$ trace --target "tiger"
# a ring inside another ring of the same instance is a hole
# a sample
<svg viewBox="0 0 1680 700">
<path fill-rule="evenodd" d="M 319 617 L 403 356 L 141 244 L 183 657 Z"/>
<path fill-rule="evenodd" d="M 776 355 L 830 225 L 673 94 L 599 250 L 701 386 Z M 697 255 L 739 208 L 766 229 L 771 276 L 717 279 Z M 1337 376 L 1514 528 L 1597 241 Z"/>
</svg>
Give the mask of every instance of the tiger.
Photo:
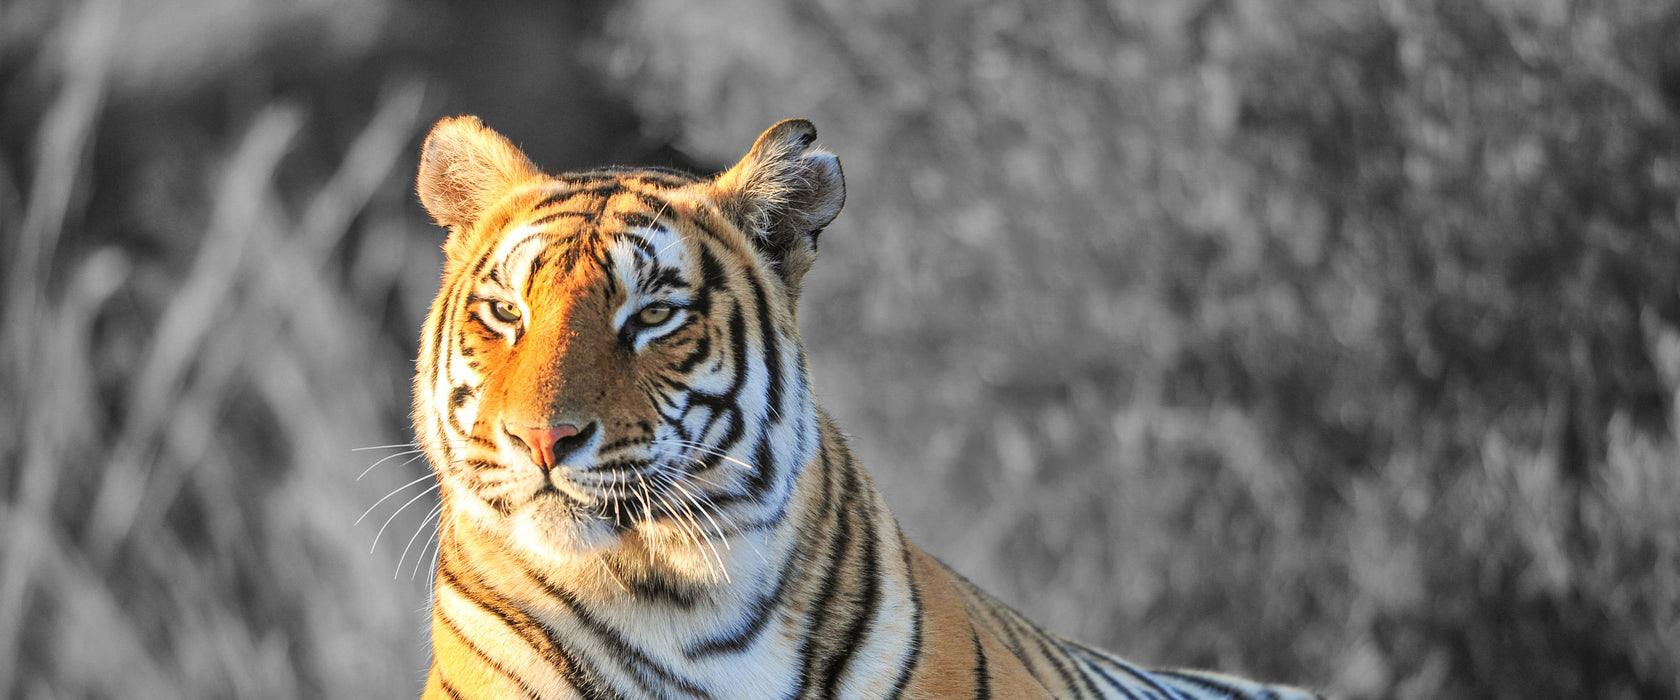
<svg viewBox="0 0 1680 700">
<path fill-rule="evenodd" d="M 432 659 L 423 698 L 1315 698 L 1311 693 L 1207 672 L 1147 669 L 1040 628 L 909 542 L 835 425 L 816 403 L 797 323 L 802 279 L 816 259 L 818 238 L 843 207 L 846 187 L 838 157 L 815 146 L 816 128 L 799 118 L 766 129 L 738 163 L 711 178 L 663 168 L 608 167 L 551 176 L 475 116 L 437 122 L 422 144 L 416 187 L 423 207 L 446 232 L 441 287 L 424 324 L 414 380 L 413 427 L 441 494 L 431 614 Z"/>
</svg>

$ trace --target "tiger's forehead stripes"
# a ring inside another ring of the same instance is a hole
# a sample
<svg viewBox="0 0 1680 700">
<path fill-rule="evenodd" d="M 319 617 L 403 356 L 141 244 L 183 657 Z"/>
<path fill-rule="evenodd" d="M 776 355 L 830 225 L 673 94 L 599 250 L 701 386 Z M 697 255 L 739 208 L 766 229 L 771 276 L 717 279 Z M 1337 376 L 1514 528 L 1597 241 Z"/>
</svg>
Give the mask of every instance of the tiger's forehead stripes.
<svg viewBox="0 0 1680 700">
<path fill-rule="evenodd" d="M 672 228 L 666 223 L 680 217 L 690 230 L 725 248 L 730 256 L 750 260 L 754 255 L 749 240 L 738 235 L 727 235 L 722 232 L 732 227 L 713 204 L 680 191 L 707 181 L 678 171 L 655 168 L 628 168 L 615 166 L 553 177 L 533 203 L 523 208 L 523 212 L 531 217 L 528 226 L 569 228 L 567 224 L 598 227 L 620 224 L 628 228 Z"/>
<path fill-rule="evenodd" d="M 474 278 L 487 279 L 526 295 L 538 269 L 558 265 L 564 278 L 586 259 L 619 272 L 616 279 L 649 290 L 686 286 L 682 275 L 683 237 L 664 220 L 675 211 L 672 201 L 658 194 L 626 187 L 623 181 L 599 181 L 586 179 L 583 186 L 555 186 L 525 210 L 532 219 L 510 229 L 483 253 L 473 271 Z M 673 183 L 674 178 L 659 181 L 660 188 Z"/>
</svg>

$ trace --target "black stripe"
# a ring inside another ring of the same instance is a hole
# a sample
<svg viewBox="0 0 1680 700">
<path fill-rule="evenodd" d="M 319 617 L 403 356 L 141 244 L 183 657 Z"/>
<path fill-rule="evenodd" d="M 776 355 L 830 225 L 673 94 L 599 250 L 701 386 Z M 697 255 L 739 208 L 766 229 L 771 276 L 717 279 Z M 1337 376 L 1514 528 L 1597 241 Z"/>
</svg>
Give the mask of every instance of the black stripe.
<svg viewBox="0 0 1680 700">
<path fill-rule="evenodd" d="M 720 396 L 727 399 L 733 404 L 738 404 L 739 395 L 746 382 L 748 371 L 748 356 L 749 348 L 747 343 L 745 315 L 738 304 L 731 309 L 728 321 L 728 330 L 730 334 L 730 349 L 733 354 L 731 359 L 734 365 L 732 385 Z"/>
<path fill-rule="evenodd" d="M 699 642 L 686 648 L 684 653 L 691 660 L 727 653 L 739 653 L 754 644 L 767 626 L 773 611 L 781 600 L 787 583 L 794 569 L 794 557 L 790 557 L 784 564 L 774 588 L 767 594 L 754 599 L 751 604 L 744 623 L 735 625 L 734 631 Z"/>
<path fill-rule="evenodd" d="M 716 494 L 712 498 L 713 503 L 721 507 L 745 501 L 761 502 L 771 483 L 773 476 L 779 468 L 775 463 L 768 430 L 761 430 L 754 449 L 753 465 L 754 471 L 746 485 L 746 491 L 738 493 L 733 492 Z M 702 460 L 708 470 L 721 461 L 721 457 L 714 454 L 710 460 Z M 775 518 L 759 525 L 768 524 L 780 519 L 780 514 Z"/>
<path fill-rule="evenodd" d="M 623 242 L 630 245 L 642 254 L 643 258 L 650 260 L 657 260 L 657 252 L 650 242 L 640 236 L 630 235 L 624 232 L 621 232 L 613 236 L 614 242 Z"/>
<path fill-rule="evenodd" d="M 1174 670 L 1152 670 L 1152 674 L 1180 682 L 1204 690 L 1223 693 L 1234 698 L 1241 698 L 1250 697 L 1248 693 L 1239 687 L 1223 683 L 1216 679 L 1200 675 Z"/>
<path fill-rule="evenodd" d="M 727 278 L 721 262 L 705 245 L 698 247 L 701 266 L 701 278 L 700 285 L 702 289 L 722 287 L 727 284 Z"/>
<path fill-rule="evenodd" d="M 829 609 L 837 592 L 840 566 L 850 542 L 850 534 L 848 508 L 843 496 L 838 498 L 834 497 L 833 468 L 826 450 L 821 453 L 820 464 L 825 473 L 824 503 L 831 504 L 827 514 L 832 517 L 824 519 L 832 524 L 832 536 L 826 543 L 829 555 L 821 577 L 823 584 L 806 617 L 809 624 L 798 648 L 800 688 L 814 688 L 812 665 L 816 659 L 815 640 L 824 623 L 834 618 L 834 614 Z"/>
<path fill-rule="evenodd" d="M 732 383 L 722 394 L 715 397 L 701 393 L 690 394 L 695 400 L 704 398 L 704 402 L 712 404 L 713 414 L 707 426 L 701 430 L 699 437 L 703 438 L 719 418 L 726 417 L 730 420 L 727 432 L 711 446 L 718 451 L 727 453 L 739 442 L 745 432 L 744 416 L 740 406 L 740 396 L 750 370 L 748 363 L 748 349 L 745 328 L 745 317 L 738 305 L 731 310 L 728 327 L 731 338 L 730 348 L 735 355 L 731 358 L 734 366 Z"/>
<path fill-rule="evenodd" d="M 604 454 L 630 446 L 647 443 L 651 438 L 644 434 L 642 435 L 627 435 L 624 437 L 604 444 L 597 450 L 598 454 Z M 639 421 L 638 422 L 645 426 L 645 422 Z M 589 471 L 595 471 L 594 468 Z"/>
<path fill-rule="evenodd" d="M 996 608 L 987 607 L 982 610 L 992 622 L 994 630 L 1003 633 L 1005 646 L 1016 656 L 1025 659 L 1028 655 L 1010 621 L 999 615 Z M 965 579 L 959 579 L 974 591 L 978 591 L 972 584 Z"/>
<path fill-rule="evenodd" d="M 718 425 L 727 421 L 722 435 L 710 444 L 714 451 L 708 456 L 716 458 L 706 463 L 715 464 L 717 459 L 721 459 L 719 452 L 726 453 L 733 449 L 740 440 L 744 431 L 741 412 L 738 406 L 727 397 L 710 395 L 702 392 L 692 392 L 689 396 L 689 407 L 684 411 L 685 416 L 696 407 L 706 408 L 711 413 L 693 438 L 702 441 Z"/>
<path fill-rule="evenodd" d="M 680 187 L 704 181 L 703 179 L 682 171 L 654 166 L 643 166 L 636 169 L 635 178 L 665 187 Z"/>
<path fill-rule="evenodd" d="M 439 565 L 439 581 L 454 589 L 480 609 L 497 618 L 553 666 L 560 667 L 568 664 L 573 660 L 562 650 L 557 648 L 544 627 L 508 601 L 487 588 L 483 581 L 469 573 L 457 573 L 451 558 L 446 557 Z"/>
<path fill-rule="evenodd" d="M 921 646 L 924 609 L 917 580 L 914 574 L 910 544 L 901 531 L 899 537 L 902 558 L 905 571 L 905 581 L 910 590 L 910 601 L 913 611 L 912 624 L 912 635 L 904 663 L 890 697 L 899 699 L 907 687 L 914 670 L 919 663 L 923 651 Z"/>
<path fill-rule="evenodd" d="M 1105 655 L 1105 659 L 1126 672 L 1142 684 L 1153 690 L 1169 697 L 1176 694 L 1164 686 L 1150 673 L 1130 664 Z"/>
<path fill-rule="evenodd" d="M 536 572 L 525 568 L 523 573 L 543 588 L 546 593 L 566 606 L 584 628 L 606 643 L 613 653 L 611 655 L 622 663 L 645 690 L 654 693 L 665 687 L 674 687 L 694 697 L 705 698 L 712 697 L 707 691 L 661 665 L 644 651 L 630 643 L 614 629 L 598 619 L 569 591 L 553 583 Z M 645 676 L 649 671 L 658 678 L 656 683 Z"/>
<path fill-rule="evenodd" d="M 860 489 L 856 475 L 860 469 L 850 464 L 850 487 L 847 501 L 855 506 L 860 522 L 863 549 L 860 563 L 861 571 L 858 576 L 864 582 L 864 590 L 857 609 L 847 616 L 851 624 L 845 636 L 846 640 L 838 655 L 830 659 L 823 687 L 827 688 L 827 697 L 837 697 L 844 672 L 857 651 L 867 639 L 880 603 L 880 567 L 877 559 L 879 546 L 874 509 L 855 497 Z"/>
<path fill-rule="evenodd" d="M 640 181 L 650 185 L 669 188 L 684 186 L 704 181 L 703 179 L 679 170 L 655 166 L 637 166 L 609 165 L 586 170 L 566 173 L 555 178 L 570 183 L 584 183 L 625 180 Z"/>
<path fill-rule="evenodd" d="M 532 255 L 526 277 L 520 293 L 523 298 L 529 299 L 533 296 L 531 292 L 538 278 L 538 275 L 543 266 L 548 262 L 548 256 L 543 254 L 545 252 L 540 250 L 537 254 Z M 520 324 L 522 327 L 527 324 Z"/>
<path fill-rule="evenodd" d="M 604 200 L 626 191 L 624 184 L 615 179 L 600 180 L 583 187 L 572 190 L 569 194 L 568 199 L 593 196 L 600 197 Z"/>
<path fill-rule="evenodd" d="M 652 275 L 643 275 L 641 281 L 645 291 L 650 294 L 661 291 L 670 290 L 682 290 L 688 286 L 679 268 L 655 263 L 648 266 L 652 271 Z"/>
<path fill-rule="evenodd" d="M 466 572 L 455 572 L 452 557 L 439 561 L 439 580 L 455 589 L 481 609 L 497 618 L 543 658 L 552 667 L 558 670 L 566 681 L 588 699 L 619 697 L 608 690 L 608 685 L 599 680 L 599 674 L 584 666 L 576 655 L 554 636 L 550 630 L 497 594 L 478 577 Z M 523 686 L 523 681 L 515 678 Z"/>
<path fill-rule="evenodd" d="M 696 366 L 710 355 L 711 344 L 709 334 L 701 334 L 696 340 L 694 349 L 671 369 L 685 375 L 693 370 Z"/>
<path fill-rule="evenodd" d="M 638 212 L 618 212 L 613 216 L 628 227 L 644 228 L 649 229 L 656 228 L 656 222 L 652 217 L 646 214 Z"/>
<path fill-rule="evenodd" d="M 696 317 L 710 317 L 713 290 L 712 286 L 705 281 L 705 276 L 703 272 L 699 285 L 689 285 L 691 290 L 696 294 L 687 307 L 690 314 Z"/>
<path fill-rule="evenodd" d="M 713 412 L 699 432 L 695 439 L 703 439 L 719 421 L 727 417 L 730 421 L 726 434 L 710 446 L 718 451 L 727 452 L 735 446 L 745 431 L 738 399 L 746 380 L 747 349 L 745 343 L 745 318 L 737 306 L 732 312 L 728 323 L 731 340 L 731 350 L 735 353 L 733 358 L 734 372 L 732 383 L 723 393 L 715 395 L 701 392 L 691 393 L 685 415 L 696 406 L 704 406 Z"/>
<path fill-rule="evenodd" d="M 429 356 L 432 362 L 429 390 L 433 390 L 442 384 L 440 380 L 448 350 L 448 328 L 453 326 L 456 309 L 455 292 L 459 284 L 454 287 L 446 286 L 440 290 L 440 299 L 437 317 L 438 321 L 435 327 L 431 329 L 431 344 Z"/>
<path fill-rule="evenodd" d="M 972 639 L 976 657 L 972 672 L 976 680 L 975 696 L 977 700 L 990 700 L 991 692 L 989 685 L 989 664 L 981 641 L 971 619 L 970 623 Z"/>
<path fill-rule="evenodd" d="M 454 387 L 450 392 L 449 405 L 450 409 L 458 409 L 465 404 L 467 400 L 471 397 L 473 391 L 473 387 L 467 384 L 461 384 Z"/>
<path fill-rule="evenodd" d="M 531 211 L 539 211 L 544 209 L 562 204 L 573 195 L 574 190 L 564 190 L 548 196 L 531 207 Z"/>
<path fill-rule="evenodd" d="M 1044 635 L 1035 628 L 1030 630 L 1034 644 L 1042 656 L 1048 660 L 1062 680 L 1063 684 L 1070 692 L 1078 693 L 1080 684 L 1076 680 L 1075 672 L 1079 669 L 1070 670 L 1062 658 L 1064 653 L 1059 647 L 1053 648 Z M 1089 692 L 1093 695 L 1097 693 L 1094 684 L 1080 672 L 1078 679 L 1082 679 Z"/>
<path fill-rule="evenodd" d="M 1075 654 L 1066 646 L 1065 642 L 1040 630 L 1040 635 L 1053 644 L 1056 651 L 1069 662 L 1073 670 L 1078 676 L 1085 688 L 1092 696 L 1101 697 L 1102 693 L 1097 687 L 1095 681 L 1086 669 L 1090 664 L 1080 656 Z"/>
<path fill-rule="evenodd" d="M 1104 669 L 1100 664 L 1093 661 L 1087 661 L 1088 665 L 1097 672 L 1101 679 L 1107 683 L 1109 687 L 1121 693 L 1126 698 L 1130 700 L 1135 700 L 1141 697 L 1133 692 L 1133 688 L 1115 678 Z"/>
<path fill-rule="evenodd" d="M 609 273 L 602 276 L 605 281 L 605 286 L 602 293 L 604 299 L 609 306 L 620 294 L 620 282 L 617 275 Z"/>
<path fill-rule="evenodd" d="M 701 602 L 698 593 L 690 586 L 678 586 L 662 575 L 625 582 L 636 598 L 643 601 L 660 603 L 687 610 Z"/>
<path fill-rule="evenodd" d="M 604 182 L 617 180 L 627 168 L 620 166 L 608 166 L 584 171 L 568 172 L 554 178 L 569 185 L 579 186 L 592 185 Z M 566 197 L 577 190 L 575 189 L 565 191 Z"/>
<path fill-rule="evenodd" d="M 448 698 L 455 700 L 463 700 L 460 694 L 447 679 L 442 678 L 442 673 L 440 668 L 439 675 L 440 675 L 439 682 L 441 688 Z"/>
<path fill-rule="evenodd" d="M 485 273 L 485 269 L 497 261 L 489 253 L 494 250 L 492 247 L 491 251 L 487 251 L 475 264 L 470 273 L 459 278 L 465 280 L 467 279 L 474 280 L 480 279 Z"/>
<path fill-rule="evenodd" d="M 546 226 L 565 218 L 574 218 L 578 219 L 584 223 L 592 223 L 597 219 L 598 215 L 592 212 L 563 211 L 561 212 L 554 212 L 543 216 L 530 222 L 530 225 L 537 226 Z"/>
<path fill-rule="evenodd" d="M 1040 658 L 1050 661 L 1053 667 L 1062 678 L 1069 691 L 1078 691 L 1066 669 L 1057 658 L 1050 654 L 1042 639 L 1033 634 L 1037 629 L 1022 619 L 1011 609 L 994 602 L 992 607 L 987 607 L 986 612 L 993 619 L 997 629 L 1003 632 L 1007 644 L 1015 655 L 1022 660 L 1034 677 L 1044 680 L 1041 668 Z M 1031 654 L 1023 642 L 1024 635 L 1034 635 L 1030 637 L 1037 647 L 1038 654 Z M 981 595 L 987 595 L 965 579 L 964 583 Z"/>
<path fill-rule="evenodd" d="M 715 241 L 728 245 L 729 241 L 710 224 L 706 219 L 706 215 L 715 213 L 708 209 L 702 209 L 697 212 L 699 215 L 689 219 L 689 223 Z M 722 214 L 717 214 L 720 218 Z"/>
<path fill-rule="evenodd" d="M 768 385 L 767 406 L 772 424 L 780 423 L 782 417 L 783 379 L 781 372 L 781 361 L 776 335 L 764 289 L 756 276 L 748 275 L 748 280 L 757 308 Z"/>
<path fill-rule="evenodd" d="M 657 214 L 658 213 L 668 210 L 670 205 L 669 201 L 654 194 L 642 191 L 634 191 L 632 194 L 646 207 Z"/>
<path fill-rule="evenodd" d="M 446 625 L 458 638 L 462 643 L 486 664 L 505 676 L 521 689 L 525 697 L 536 700 L 537 696 L 534 690 L 515 674 L 495 660 L 488 656 L 486 652 L 473 643 L 460 628 L 455 621 L 441 611 L 434 608 L 434 615 Z"/>
<path fill-rule="evenodd" d="M 777 470 L 768 429 L 761 431 L 759 440 L 755 449 L 754 458 L 756 472 L 753 476 L 749 487 L 754 498 L 761 498 L 770 485 L 773 476 Z"/>
<path fill-rule="evenodd" d="M 1080 690 L 1073 673 L 1068 667 L 1063 661 L 1067 654 L 1057 641 L 1049 637 L 1044 630 L 1028 621 L 1013 609 L 1001 605 L 994 609 L 1006 633 L 1019 645 L 1024 637 L 1031 640 L 1039 655 L 1050 663 L 1069 691 L 1076 693 Z M 1078 677 L 1091 695 L 1097 693 L 1094 683 L 1081 672 Z M 1024 658 L 1029 656 L 1024 647 L 1015 652 Z M 1036 668 L 1032 673 L 1042 679 Z"/>
</svg>

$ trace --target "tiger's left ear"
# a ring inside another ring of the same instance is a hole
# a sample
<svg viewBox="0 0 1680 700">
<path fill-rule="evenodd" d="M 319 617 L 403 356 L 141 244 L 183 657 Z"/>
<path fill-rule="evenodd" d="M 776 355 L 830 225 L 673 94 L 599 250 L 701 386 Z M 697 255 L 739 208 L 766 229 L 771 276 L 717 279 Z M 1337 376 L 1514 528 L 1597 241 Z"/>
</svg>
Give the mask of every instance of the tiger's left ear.
<svg viewBox="0 0 1680 700">
<path fill-rule="evenodd" d="M 818 234 L 838 215 L 846 196 L 840 161 L 833 154 L 811 147 L 817 134 L 814 126 L 804 119 L 790 119 L 778 123 L 760 135 L 749 153 L 738 163 L 717 177 L 713 184 L 716 198 L 724 214 L 752 239 L 755 246 L 776 266 L 790 289 L 796 292 L 802 277 L 816 259 Z"/>
</svg>

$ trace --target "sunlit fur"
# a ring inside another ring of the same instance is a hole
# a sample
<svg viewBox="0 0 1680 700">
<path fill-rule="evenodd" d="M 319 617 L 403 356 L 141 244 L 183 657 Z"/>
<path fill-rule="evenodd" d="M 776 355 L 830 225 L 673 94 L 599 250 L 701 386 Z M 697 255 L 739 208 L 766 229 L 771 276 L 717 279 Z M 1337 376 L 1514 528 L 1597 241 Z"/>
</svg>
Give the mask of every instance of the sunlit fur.
<svg viewBox="0 0 1680 700">
<path fill-rule="evenodd" d="M 519 698 L 1066 697 L 1287 697 L 1299 693 L 1215 675 L 1144 670 L 1039 629 L 910 544 L 839 434 L 814 403 L 795 317 L 800 278 L 815 259 L 817 234 L 839 211 L 845 193 L 837 158 L 811 147 L 815 129 L 798 119 L 772 126 L 738 165 L 713 179 L 654 169 L 610 169 L 544 176 L 507 141 L 469 117 L 441 121 L 423 149 L 418 193 L 430 213 L 449 230 L 442 287 L 425 325 L 415 381 L 415 434 L 433 465 L 441 495 L 433 622 L 433 657 L 425 697 Z M 575 427 L 548 467 L 521 429 Z"/>
</svg>

